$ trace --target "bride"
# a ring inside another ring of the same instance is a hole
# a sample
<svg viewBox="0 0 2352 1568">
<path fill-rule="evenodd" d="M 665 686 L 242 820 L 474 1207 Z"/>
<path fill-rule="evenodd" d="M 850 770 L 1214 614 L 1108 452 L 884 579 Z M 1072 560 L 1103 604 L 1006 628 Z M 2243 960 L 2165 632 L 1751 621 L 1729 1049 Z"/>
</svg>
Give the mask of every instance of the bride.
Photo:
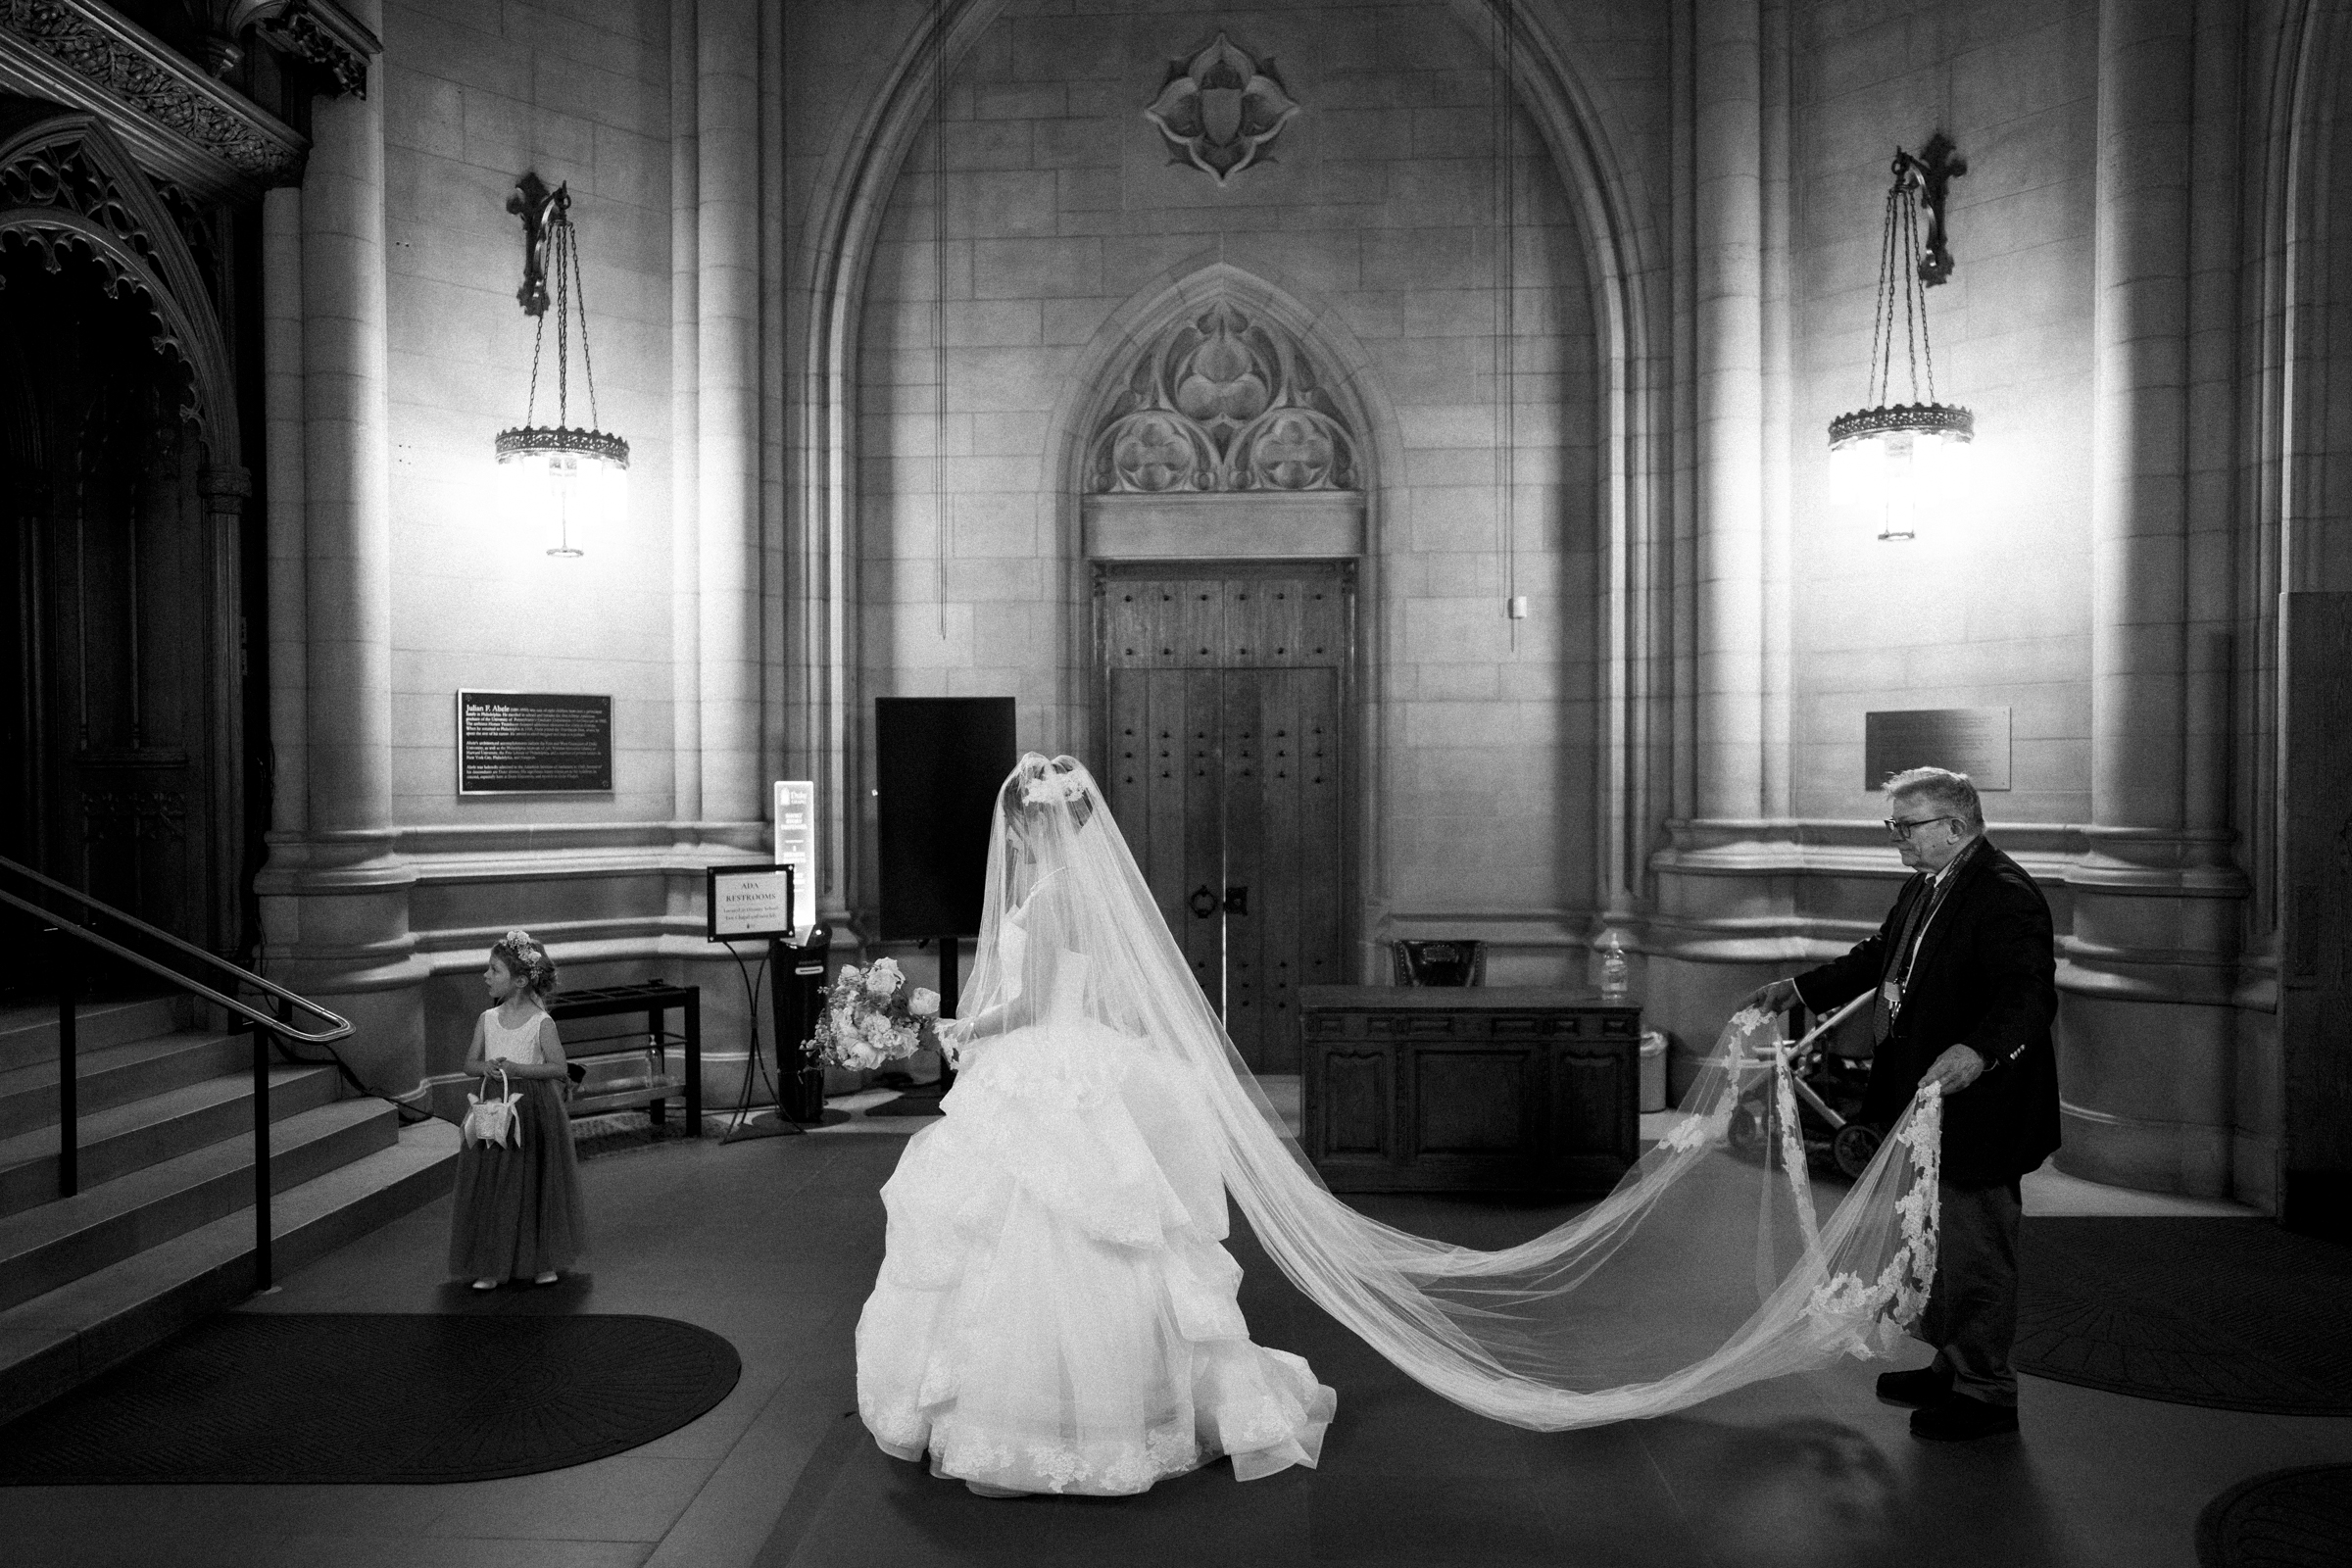
<svg viewBox="0 0 2352 1568">
<path fill-rule="evenodd" d="M 1084 854 L 1113 832 L 1083 768 L 1028 759 L 999 796 L 982 940 L 965 1018 L 941 1025 L 960 1067 L 939 1122 L 915 1134 L 883 1193 L 888 1214 L 887 1255 L 857 1331 L 859 1411 L 882 1447 L 988 1494 L 1026 1493 L 1132 1494 L 1226 1453 L 1243 1480 L 1315 1462 L 1336 1399 L 1298 1356 L 1253 1344 L 1235 1298 L 1242 1271 L 1223 1246 L 1228 1216 L 1215 1124 L 1190 1067 L 1150 1030 L 1100 918 L 1102 856 Z"/>
<path fill-rule="evenodd" d="M 1225 1248 L 1228 1192 L 1288 1279 L 1342 1324 L 1433 1391 L 1477 1412 L 1537 1431 L 1661 1415 L 1762 1378 L 1893 1351 L 1934 1277 L 1938 1103 L 1930 1091 L 1890 1130 L 1878 1159 L 1826 1218 L 1809 1192 L 1792 1074 L 1763 1013 L 1735 1016 L 1667 1131 L 1606 1199 L 1529 1242 L 1488 1252 L 1415 1236 L 1373 1220 L 1329 1194 L 1236 1053 L 1172 938 L 1092 777 L 1075 760 L 1028 755 L 1004 784 L 994 816 L 982 931 L 964 1016 L 941 1027 L 961 1067 L 939 1121 L 913 1137 L 886 1187 L 887 1254 L 857 1330 L 858 1408 L 881 1448 L 987 1494 L 1132 1494 L 1224 1454 L 1243 1481 L 1316 1461 L 1337 1398 L 1299 1356 L 1254 1344 L 1236 1302 L 1240 1269 Z M 1659 1281 L 1669 1281 L 1677 1310 L 1657 1312 Z"/>
</svg>

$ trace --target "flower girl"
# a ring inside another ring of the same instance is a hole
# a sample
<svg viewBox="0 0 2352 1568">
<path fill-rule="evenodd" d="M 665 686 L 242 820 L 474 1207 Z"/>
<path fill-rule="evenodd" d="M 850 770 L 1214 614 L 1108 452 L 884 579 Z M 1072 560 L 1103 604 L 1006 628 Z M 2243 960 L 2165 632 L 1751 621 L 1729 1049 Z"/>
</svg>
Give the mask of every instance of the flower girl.
<svg viewBox="0 0 2352 1568">
<path fill-rule="evenodd" d="M 556 967 L 543 945 L 522 930 L 510 931 L 492 950 L 482 978 L 495 1004 L 478 1017 L 465 1066 L 469 1077 L 488 1080 L 492 1096 L 517 1091 L 517 1145 L 475 1140 L 460 1157 L 449 1257 L 452 1275 L 471 1278 L 474 1290 L 487 1291 L 512 1278 L 551 1285 L 577 1258 L 584 1231 L 582 1200 L 567 1113 L 558 1092 L 567 1070 L 556 1024 L 542 1005 L 556 985 Z"/>
</svg>

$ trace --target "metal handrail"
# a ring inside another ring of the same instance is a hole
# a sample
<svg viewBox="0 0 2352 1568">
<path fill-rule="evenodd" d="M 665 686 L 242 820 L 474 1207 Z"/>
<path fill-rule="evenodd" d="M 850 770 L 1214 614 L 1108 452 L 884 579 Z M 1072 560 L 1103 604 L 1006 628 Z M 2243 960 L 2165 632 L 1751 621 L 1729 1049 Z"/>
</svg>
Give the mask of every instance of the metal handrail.
<svg viewBox="0 0 2352 1568">
<path fill-rule="evenodd" d="M 102 948 L 175 986 L 193 991 L 240 1015 L 256 1026 L 306 1044 L 322 1045 L 351 1036 L 355 1027 L 341 1016 L 262 976 L 5 857 L 0 857 L 0 871 L 20 876 L 70 898 L 84 906 L 216 968 L 228 971 L 240 982 L 268 993 L 283 1003 L 326 1021 L 330 1028 L 318 1034 L 296 1029 L 287 1021 L 253 1006 L 96 933 L 80 920 L 68 920 L 76 938 Z M 0 901 L 47 921 L 65 918 L 56 911 L 0 890 Z"/>
<path fill-rule="evenodd" d="M 249 1022 L 253 1037 L 252 1069 L 255 1207 L 255 1289 L 269 1289 L 272 1279 L 269 1084 L 270 1040 L 281 1037 L 320 1046 L 351 1036 L 355 1027 L 347 1020 L 285 988 L 12 859 L 0 856 L 0 870 L 66 896 L 83 908 L 81 919 L 1 889 L 0 902 L 33 916 L 57 934 L 103 951 L 181 989 L 206 999 Z M 56 976 L 59 1016 L 59 1194 L 68 1200 L 78 1194 L 77 972 L 71 948 L 62 954 Z M 104 917 L 234 977 L 230 988 L 254 987 L 276 999 L 274 1008 L 268 1012 L 93 930 L 87 920 Z M 328 1024 L 323 1032 L 299 1031 L 289 1021 L 297 1007 Z"/>
</svg>

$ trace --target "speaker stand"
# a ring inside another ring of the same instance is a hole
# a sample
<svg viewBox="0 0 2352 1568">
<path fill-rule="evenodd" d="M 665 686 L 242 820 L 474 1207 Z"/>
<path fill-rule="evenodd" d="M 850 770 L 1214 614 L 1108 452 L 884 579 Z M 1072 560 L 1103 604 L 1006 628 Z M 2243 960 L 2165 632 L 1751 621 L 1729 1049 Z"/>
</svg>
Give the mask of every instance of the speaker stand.
<svg viewBox="0 0 2352 1568">
<path fill-rule="evenodd" d="M 868 1118 L 923 1117 L 945 1114 L 941 1102 L 954 1085 L 956 1074 L 942 1054 L 941 1076 L 935 1083 L 915 1085 L 902 1092 L 899 1098 L 864 1112 Z M 958 970 L 960 939 L 956 937 L 936 938 L 940 968 L 941 1017 L 954 1016 L 959 1004 L 959 983 Z"/>
</svg>

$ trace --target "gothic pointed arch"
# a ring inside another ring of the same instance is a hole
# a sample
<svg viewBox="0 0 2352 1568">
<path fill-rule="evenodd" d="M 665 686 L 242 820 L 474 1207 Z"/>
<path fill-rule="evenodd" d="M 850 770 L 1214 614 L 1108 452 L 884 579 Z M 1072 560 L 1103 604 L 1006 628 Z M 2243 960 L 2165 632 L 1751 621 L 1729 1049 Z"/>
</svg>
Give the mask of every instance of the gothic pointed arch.
<svg viewBox="0 0 2352 1568">
<path fill-rule="evenodd" d="M 1453 17 L 1504 67 L 1558 173 L 1577 220 L 1598 344 L 1602 601 L 1600 651 L 1615 735 L 1600 784 L 1605 840 L 1600 900 L 1614 909 L 1642 895 L 1649 841 L 1666 812 L 1671 781 L 1670 589 L 1673 477 L 1672 347 L 1666 239 L 1642 135 L 1605 89 L 1588 81 L 1572 19 L 1534 0 L 1446 0 Z M 799 695 L 785 706 L 783 752 L 819 779 L 823 799 L 849 803 L 858 681 L 842 655 L 854 638 L 855 532 L 862 504 L 858 430 L 861 393 L 858 348 L 869 282 L 891 197 L 937 89 L 1006 9 L 1006 0 L 940 0 L 901 35 L 898 49 L 862 65 L 856 119 L 830 136 L 793 260 L 791 289 L 802 303 L 789 373 L 796 389 L 782 529 L 787 685 Z M 1080 388 L 1104 386 L 1094 372 L 1074 375 L 1050 427 L 1060 435 L 1046 454 L 1054 491 L 1067 499 L 1084 494 L 1080 460 L 1091 424 L 1068 408 Z M 1376 448 L 1396 431 L 1393 422 L 1354 425 L 1375 472 L 1363 484 L 1367 536 L 1377 534 L 1381 484 L 1403 476 Z M 826 852 L 845 866 L 852 856 L 849 808 L 835 806 L 824 823 Z M 1080 558 L 1078 507 L 1066 507 L 1058 548 L 1067 560 Z M 1364 402 L 1379 396 L 1370 380 L 1340 390 Z M 1074 584 L 1063 617 L 1074 628 L 1082 597 Z"/>
<path fill-rule="evenodd" d="M 0 136 L 0 247 L 29 247 L 55 271 L 62 252 L 78 252 L 96 263 L 109 295 L 134 298 L 152 321 L 154 345 L 179 367 L 184 377 L 181 416 L 195 424 L 217 467 L 236 466 L 240 451 L 230 360 L 205 272 L 163 194 L 149 181 L 119 138 L 94 114 L 62 112 L 25 122 Z"/>
</svg>

